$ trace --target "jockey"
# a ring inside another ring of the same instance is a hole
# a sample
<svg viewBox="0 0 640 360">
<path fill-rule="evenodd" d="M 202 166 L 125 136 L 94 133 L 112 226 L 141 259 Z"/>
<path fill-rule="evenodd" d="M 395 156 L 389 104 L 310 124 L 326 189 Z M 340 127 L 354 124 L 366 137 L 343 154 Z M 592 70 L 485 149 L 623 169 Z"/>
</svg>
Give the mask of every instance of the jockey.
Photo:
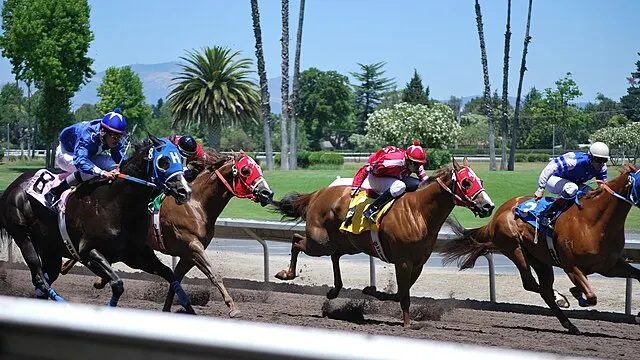
<svg viewBox="0 0 640 360">
<path fill-rule="evenodd" d="M 126 132 L 126 120 L 118 107 L 113 112 L 109 112 L 101 119 L 76 123 L 62 130 L 60 134 L 60 143 L 55 151 L 56 165 L 63 170 L 71 173 L 65 180 L 46 194 L 45 198 L 48 204 L 52 205 L 63 192 L 73 186 L 97 176 L 107 179 L 115 179 L 119 172 L 117 168 L 119 163 L 126 158 L 123 136 Z M 102 153 L 110 149 L 110 156 Z"/>
<path fill-rule="evenodd" d="M 197 142 L 193 136 L 189 135 L 179 136 L 181 135 L 175 135 L 174 138 L 168 137 L 177 147 L 179 151 L 185 160 L 185 179 L 190 182 L 192 181 L 192 170 L 188 168 L 190 162 L 204 158 L 206 155 L 201 145 Z"/>
<path fill-rule="evenodd" d="M 609 148 L 605 143 L 599 142 L 595 142 L 590 147 L 588 153 L 580 152 L 570 152 L 551 160 L 547 166 L 543 169 L 538 181 L 539 189 L 533 194 L 536 200 L 542 199 L 545 189 L 549 190 L 552 194 L 559 194 L 562 196 L 557 197 L 544 216 L 549 218 L 565 204 L 566 200 L 571 199 L 576 195 L 580 185 L 594 177 L 599 180 L 607 181 L 607 168 L 606 163 L 609 159 Z"/>
<path fill-rule="evenodd" d="M 426 162 L 426 154 L 424 150 L 420 145 L 419 141 L 415 140 L 412 145 L 408 147 L 406 151 L 400 148 L 393 146 L 388 146 L 378 151 L 370 156 L 367 163 L 356 174 L 353 180 L 352 185 L 351 197 L 354 197 L 358 192 L 360 187 L 367 177 L 371 189 L 380 195 L 375 200 L 362 215 L 371 222 L 375 222 L 375 218 L 378 212 L 383 208 L 385 204 L 401 195 L 406 191 L 407 187 L 417 187 L 421 181 L 428 178 L 423 166 Z M 410 176 L 413 172 L 419 176 L 420 181 Z"/>
</svg>

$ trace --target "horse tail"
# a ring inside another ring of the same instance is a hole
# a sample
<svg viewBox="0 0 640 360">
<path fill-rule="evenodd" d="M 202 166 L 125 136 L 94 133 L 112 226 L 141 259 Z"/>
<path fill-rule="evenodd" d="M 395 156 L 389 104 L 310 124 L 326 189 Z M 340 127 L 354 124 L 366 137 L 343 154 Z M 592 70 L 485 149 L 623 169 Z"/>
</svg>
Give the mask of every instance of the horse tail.
<svg viewBox="0 0 640 360">
<path fill-rule="evenodd" d="M 306 214 L 308 206 L 315 194 L 315 192 L 307 194 L 301 194 L 294 192 L 286 194 L 280 201 L 274 201 L 270 204 L 273 212 L 283 214 L 282 219 L 299 220 L 306 220 Z"/>
<path fill-rule="evenodd" d="M 469 229 L 464 228 L 455 218 L 449 217 L 446 222 L 452 229 L 455 234 L 460 236 L 460 238 L 445 242 L 443 248 L 439 251 L 443 256 L 443 264 L 445 265 L 456 261 L 460 270 L 473 268 L 478 257 L 485 255 L 491 251 L 494 247 L 490 239 L 489 230 L 489 225 L 477 228 Z"/>
</svg>

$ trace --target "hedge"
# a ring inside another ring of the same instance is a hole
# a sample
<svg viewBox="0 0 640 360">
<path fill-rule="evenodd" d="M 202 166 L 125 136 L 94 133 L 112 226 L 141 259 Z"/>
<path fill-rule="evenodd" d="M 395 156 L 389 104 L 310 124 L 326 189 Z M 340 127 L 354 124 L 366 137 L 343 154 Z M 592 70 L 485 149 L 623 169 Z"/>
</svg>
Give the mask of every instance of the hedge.
<svg viewBox="0 0 640 360">
<path fill-rule="evenodd" d="M 447 150 L 437 149 L 433 149 L 429 148 L 431 149 L 427 149 L 426 156 L 427 154 L 427 162 L 424 169 L 431 170 L 439 169 L 448 165 L 452 162 L 452 157 L 451 152 Z"/>
<path fill-rule="evenodd" d="M 340 166 L 344 164 L 344 156 L 336 153 L 328 152 L 309 152 L 303 151 L 301 152 L 297 152 L 297 162 L 298 168 L 307 168 L 313 165 L 335 165 Z M 275 166 L 279 167 L 281 164 L 281 154 L 277 153 L 274 157 Z"/>
</svg>

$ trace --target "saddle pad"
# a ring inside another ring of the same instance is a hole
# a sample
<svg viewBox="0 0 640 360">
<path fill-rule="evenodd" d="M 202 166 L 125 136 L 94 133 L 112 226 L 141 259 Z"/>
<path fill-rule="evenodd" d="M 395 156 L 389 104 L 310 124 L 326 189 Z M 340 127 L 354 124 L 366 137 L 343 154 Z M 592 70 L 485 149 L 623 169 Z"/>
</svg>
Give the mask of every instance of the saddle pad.
<svg viewBox="0 0 640 360">
<path fill-rule="evenodd" d="M 47 193 L 67 177 L 68 173 L 54 174 L 47 169 L 40 169 L 35 174 L 28 182 L 25 190 L 28 194 L 39 202 L 44 206 L 46 206 L 46 202 L 44 196 Z"/>
<path fill-rule="evenodd" d="M 354 211 L 351 223 L 346 227 L 344 221 L 340 228 L 341 232 L 347 232 L 355 234 L 359 234 L 366 231 L 378 231 L 379 225 L 382 218 L 391 207 L 395 200 L 391 201 L 384 206 L 378 214 L 376 218 L 376 223 L 373 223 L 365 219 L 362 214 L 366 208 L 375 200 L 367 196 L 367 190 L 362 190 L 350 201 L 349 208 L 349 212 Z"/>
</svg>

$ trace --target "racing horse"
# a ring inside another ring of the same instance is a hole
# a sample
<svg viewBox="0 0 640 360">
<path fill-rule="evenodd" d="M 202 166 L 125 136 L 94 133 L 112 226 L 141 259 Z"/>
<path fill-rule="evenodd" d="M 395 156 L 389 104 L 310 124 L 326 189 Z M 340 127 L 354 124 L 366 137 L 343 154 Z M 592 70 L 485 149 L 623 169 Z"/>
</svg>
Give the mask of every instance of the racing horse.
<svg viewBox="0 0 640 360">
<path fill-rule="evenodd" d="M 461 269 L 472 268 L 477 258 L 496 248 L 513 262 L 519 271 L 525 289 L 539 294 L 563 326 L 572 334 L 580 334 L 579 329 L 563 314 L 555 300 L 553 288 L 554 277 L 553 266 L 562 267 L 575 287 L 570 291 L 582 307 L 596 305 L 597 298 L 587 279 L 587 275 L 597 273 L 607 277 L 619 277 L 640 279 L 640 271 L 627 263 L 621 255 L 625 245 L 624 223 L 632 206 L 640 206 L 640 171 L 637 166 L 630 163 L 621 169 L 621 174 L 612 180 L 589 192 L 580 200 L 581 206 L 572 206 L 558 216 L 554 226 L 555 258 L 550 251 L 546 241 L 536 241 L 536 232 L 533 227 L 514 214 L 514 209 L 520 204 L 532 198 L 527 196 L 512 198 L 499 207 L 495 215 L 487 225 L 473 229 L 465 229 L 454 218 L 448 221 L 462 238 L 446 243 L 442 251 L 445 256 L 444 262 L 457 261 Z M 532 276 L 531 268 L 535 270 L 539 282 Z"/>
<path fill-rule="evenodd" d="M 388 262 L 395 264 L 396 277 L 398 288 L 397 294 L 388 294 L 377 291 L 373 286 L 363 288 L 363 293 L 373 296 L 380 300 L 388 300 L 399 301 L 403 315 L 403 327 L 410 327 L 410 289 L 421 273 L 423 266 L 432 253 L 439 232 L 446 219 L 456 205 L 466 206 L 478 216 L 487 217 L 492 213 L 494 205 L 484 188 L 482 182 L 469 166 L 468 160 L 464 158 L 462 167 L 453 158 L 453 168 L 447 167 L 437 170 L 413 192 L 408 192 L 398 199 L 380 221 L 378 234 L 382 249 Z M 324 187 L 312 193 L 303 195 L 292 193 L 285 196 L 280 202 L 274 201 L 272 206 L 286 218 L 306 220 L 305 235 L 295 234 L 292 241 L 291 261 L 288 269 L 280 272 L 275 276 L 283 280 L 295 279 L 297 258 L 300 251 L 310 256 L 331 256 L 334 276 L 334 287 L 327 294 L 327 298 L 332 299 L 337 297 L 343 285 L 339 264 L 340 257 L 346 254 L 364 253 L 378 257 L 378 253 L 372 246 L 370 230 L 357 235 L 339 231 L 348 211 L 350 202 L 350 186 Z"/>
<path fill-rule="evenodd" d="M 114 181 L 91 181 L 78 186 L 68 198 L 64 209 L 57 214 L 27 193 L 36 171 L 25 172 L 9 185 L 0 198 L 0 229 L 5 229 L 18 246 L 31 272 L 33 285 L 43 294 L 56 301 L 65 301 L 51 286 L 59 274 L 62 257 L 76 258 L 98 276 L 108 279 L 113 291 L 108 306 L 116 306 L 124 290 L 123 282 L 109 265 L 120 260 L 131 267 L 159 275 L 170 283 L 178 293 L 183 306 L 187 312 L 194 313 L 188 297 L 170 269 L 160 262 L 146 241 L 149 219 L 147 207 L 152 192 L 158 189 L 173 197 L 179 205 L 191 199 L 191 187 L 185 180 L 178 150 L 170 141 L 149 134 L 149 139 L 137 146 L 134 155 L 120 165 L 121 175 Z M 59 218 L 64 219 L 60 223 L 60 228 L 66 228 L 67 239 L 66 244 L 59 230 Z"/>
<path fill-rule="evenodd" d="M 215 273 L 210 262 L 204 253 L 214 235 L 216 220 L 232 197 L 247 198 L 264 206 L 272 201 L 273 193 L 263 175 L 261 167 L 250 157 L 242 151 L 230 157 L 221 154 L 214 150 L 208 150 L 202 159 L 191 162 L 195 178 L 191 185 L 193 191 L 191 200 L 184 205 L 178 205 L 175 200 L 166 199 L 160 208 L 159 219 L 161 230 L 159 235 L 150 234 L 156 250 L 168 255 L 181 257 L 174 271 L 177 281 L 181 281 L 187 272 L 194 266 L 201 270 L 219 291 L 229 309 L 229 317 L 235 317 L 240 314 L 222 281 Z M 168 292 L 163 311 L 170 311 L 175 292 L 171 286 Z M 101 279 L 93 285 L 97 288 L 104 287 L 107 279 Z M 63 268 L 63 274 L 73 265 L 68 262 Z"/>
</svg>

